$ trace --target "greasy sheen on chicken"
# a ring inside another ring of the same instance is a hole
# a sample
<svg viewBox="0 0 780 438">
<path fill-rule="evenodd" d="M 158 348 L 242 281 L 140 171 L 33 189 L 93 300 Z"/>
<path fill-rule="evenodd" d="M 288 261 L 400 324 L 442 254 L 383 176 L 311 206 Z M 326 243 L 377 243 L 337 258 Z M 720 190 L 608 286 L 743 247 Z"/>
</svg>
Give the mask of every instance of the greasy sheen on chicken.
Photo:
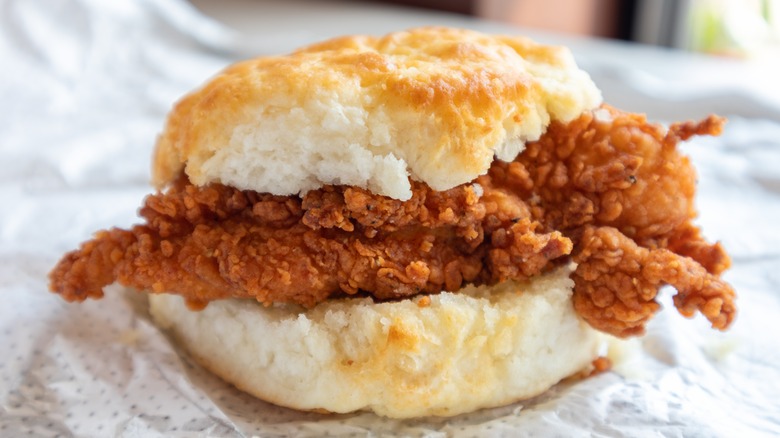
<svg viewBox="0 0 780 438">
<path fill-rule="evenodd" d="M 51 289 L 70 301 L 101 297 L 103 287 L 115 282 L 142 290 L 182 294 L 194 310 L 213 300 L 232 297 L 253 298 L 265 304 L 288 302 L 310 307 L 328 298 L 365 293 L 379 299 L 397 299 L 423 293 L 459 290 L 465 283 L 493 284 L 507 280 L 526 280 L 572 259 L 575 263 L 574 309 L 595 328 L 621 337 L 642 334 L 646 323 L 660 307 L 655 298 L 661 286 L 670 285 L 678 290 L 673 303 L 687 317 L 699 310 L 718 330 L 727 328 L 735 316 L 734 290 L 718 277 L 731 263 L 722 246 L 705 242 L 694 223 L 695 174 L 689 160 L 678 152 L 677 143 L 694 135 L 718 135 L 724 120 L 712 116 L 700 122 L 677 123 L 667 129 L 647 122 L 643 116 L 623 113 L 605 106 L 566 124 L 553 122 L 541 140 L 528 144 L 525 151 L 512 162 L 495 161 L 488 173 L 473 182 L 440 193 L 413 181 L 413 197 L 406 202 L 380 196 L 356 187 L 330 186 L 298 196 L 278 196 L 234 189 L 220 184 L 196 187 L 183 175 L 164 192 L 148 196 L 140 213 L 146 222 L 129 230 L 113 229 L 101 232 L 77 250 L 66 255 L 50 274 Z"/>
</svg>

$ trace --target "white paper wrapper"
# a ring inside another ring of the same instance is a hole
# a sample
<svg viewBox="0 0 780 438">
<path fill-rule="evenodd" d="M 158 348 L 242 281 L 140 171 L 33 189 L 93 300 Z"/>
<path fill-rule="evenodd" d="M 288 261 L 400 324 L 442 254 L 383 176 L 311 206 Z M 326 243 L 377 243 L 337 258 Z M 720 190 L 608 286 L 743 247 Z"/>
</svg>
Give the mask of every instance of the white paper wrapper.
<svg viewBox="0 0 780 438">
<path fill-rule="evenodd" d="M 148 319 L 142 296 L 115 289 L 102 300 L 69 305 L 47 291 L 47 274 L 60 256 L 101 228 L 131 225 L 148 187 L 149 156 L 165 114 L 176 99 L 233 60 L 232 48 L 247 49 L 237 37 L 180 1 L 0 0 L 0 94 L 0 298 L 0 436 L 336 436 L 395 435 L 418 436 L 770 436 L 780 434 L 780 150 L 780 102 L 743 94 L 731 108 L 727 99 L 717 101 L 718 110 L 732 117 L 722 138 L 697 139 L 684 146 L 698 168 L 700 222 L 709 238 L 722 240 L 734 258 L 734 268 L 725 275 L 738 291 L 740 314 L 731 332 L 713 332 L 702 318 L 687 321 L 671 309 L 670 292 L 663 297 L 666 310 L 651 322 L 647 335 L 612 351 L 619 359 L 615 371 L 572 384 L 561 384 L 542 396 L 523 403 L 447 419 L 389 420 L 369 414 L 327 415 L 293 412 L 248 397 L 189 362 Z M 655 109 L 663 108 L 672 94 L 680 102 L 666 114 L 676 115 L 682 107 L 706 116 L 712 98 L 701 100 L 702 91 L 690 99 L 665 81 L 636 80 L 637 73 L 615 74 L 615 61 L 605 68 L 582 44 L 578 56 L 588 68 L 610 74 L 594 77 L 613 90 L 630 90 L 647 100 L 656 94 Z M 300 30 L 290 23 L 291 39 L 300 38 Z M 655 51 L 658 62 L 674 63 Z M 729 96 L 715 88 L 710 96 Z"/>
</svg>

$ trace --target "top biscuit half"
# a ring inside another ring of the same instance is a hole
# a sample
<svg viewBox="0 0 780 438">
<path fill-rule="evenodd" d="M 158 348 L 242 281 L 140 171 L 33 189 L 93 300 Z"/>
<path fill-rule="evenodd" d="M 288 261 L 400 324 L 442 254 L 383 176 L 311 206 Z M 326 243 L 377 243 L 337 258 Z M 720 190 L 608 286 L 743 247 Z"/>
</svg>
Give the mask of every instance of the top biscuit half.
<svg viewBox="0 0 780 438">
<path fill-rule="evenodd" d="M 586 72 L 578 68 L 568 48 L 541 45 L 523 37 L 486 35 L 474 31 L 437 27 L 427 27 L 389 34 L 383 37 L 353 36 L 338 38 L 298 50 L 290 55 L 251 59 L 231 66 L 176 104 L 157 143 L 153 165 L 153 181 L 161 189 L 184 171 L 194 185 L 220 183 L 241 189 L 283 195 L 301 194 L 326 185 L 360 186 L 378 195 L 404 200 L 411 197 L 410 178 L 441 191 L 466 183 L 487 172 L 494 158 L 511 162 L 524 148 L 525 142 L 537 140 L 552 120 L 566 122 L 601 104 L 601 94 Z"/>
</svg>

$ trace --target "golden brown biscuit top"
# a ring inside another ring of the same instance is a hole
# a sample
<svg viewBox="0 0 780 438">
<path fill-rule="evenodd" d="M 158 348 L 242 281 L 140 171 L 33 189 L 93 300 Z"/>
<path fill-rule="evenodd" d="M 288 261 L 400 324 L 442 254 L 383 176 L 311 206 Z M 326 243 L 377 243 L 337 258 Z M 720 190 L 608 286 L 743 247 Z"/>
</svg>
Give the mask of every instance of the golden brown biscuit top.
<svg viewBox="0 0 780 438">
<path fill-rule="evenodd" d="M 408 199 L 410 193 L 409 177 L 424 182 L 439 191 L 467 182 L 486 172 L 494 158 L 511 161 L 523 148 L 526 141 L 537 140 L 551 120 L 567 121 L 600 104 L 600 93 L 586 73 L 578 69 L 570 53 L 566 48 L 540 45 L 522 37 L 486 35 L 472 31 L 428 26 L 382 37 L 348 36 L 316 44 L 284 56 L 258 58 L 235 64 L 180 101 L 172 111 L 157 145 L 153 170 L 154 183 L 162 188 L 183 170 L 196 185 L 218 182 L 239 188 L 284 195 L 301 193 L 329 184 L 354 185 L 397 199 Z"/>
</svg>

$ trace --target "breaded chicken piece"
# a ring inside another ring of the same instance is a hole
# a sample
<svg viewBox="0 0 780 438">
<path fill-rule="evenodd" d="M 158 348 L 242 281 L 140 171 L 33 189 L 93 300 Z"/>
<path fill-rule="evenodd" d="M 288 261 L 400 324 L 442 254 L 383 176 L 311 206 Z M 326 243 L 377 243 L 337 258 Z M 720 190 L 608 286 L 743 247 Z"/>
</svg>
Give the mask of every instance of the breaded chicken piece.
<svg viewBox="0 0 780 438">
<path fill-rule="evenodd" d="M 698 310 L 708 318 L 714 328 L 727 329 L 735 314 L 734 293 L 731 287 L 694 260 L 662 248 L 649 249 L 640 246 L 613 227 L 585 227 L 574 260 L 579 264 L 574 274 L 575 285 L 574 302 L 575 308 L 594 328 L 622 337 L 642 334 L 646 323 L 660 307 L 655 300 L 659 287 L 668 284 L 678 289 L 673 301 L 681 314 L 690 317 Z"/>
<path fill-rule="evenodd" d="M 405 202 L 372 195 L 359 188 L 329 187 L 308 193 L 303 199 L 262 194 L 216 185 L 198 188 L 183 177 L 166 192 L 148 197 L 140 213 L 147 223 L 128 230 L 114 229 L 102 232 L 78 250 L 67 255 L 50 275 L 53 289 L 72 302 L 102 296 L 102 288 L 116 281 L 142 290 L 180 293 L 196 309 L 211 300 L 232 297 L 256 299 L 264 303 L 289 302 L 311 306 L 334 295 L 366 292 L 380 299 L 392 299 L 424 292 L 455 291 L 465 283 L 495 283 L 510 279 L 521 280 L 533 277 L 551 266 L 549 261 L 571 253 L 571 241 L 557 232 L 546 232 L 540 224 L 531 220 L 529 210 L 519 198 L 497 187 L 466 185 L 438 193 L 421 183 L 414 183 L 413 198 Z"/>
<path fill-rule="evenodd" d="M 573 260 L 579 264 L 575 274 L 575 304 L 579 313 L 595 328 L 620 336 L 642 334 L 645 322 L 660 308 L 654 299 L 660 287 L 669 283 L 679 291 L 674 302 L 682 314 L 689 316 L 699 309 L 717 329 L 726 329 L 735 316 L 734 290 L 717 276 L 731 264 L 729 258 L 721 245 L 706 242 L 692 221 L 696 215 L 694 204 L 696 176 L 692 164 L 677 149 L 677 143 L 694 135 L 719 135 L 725 120 L 714 116 L 697 123 L 691 122 L 671 125 L 668 130 L 659 125 L 649 124 L 644 116 L 624 113 L 605 106 L 568 124 L 552 123 L 544 137 L 527 148 L 515 162 L 490 169 L 494 179 L 504 178 L 507 185 L 526 199 L 534 199 L 533 207 L 534 217 L 549 227 L 560 231 L 574 242 Z"/>
<path fill-rule="evenodd" d="M 511 164 L 496 160 L 488 173 L 474 182 L 439 193 L 415 181 L 410 201 L 395 200 L 352 187 L 330 186 L 299 196 L 284 197 L 239 190 L 217 184 L 197 188 L 183 176 L 166 191 L 148 197 L 140 214 L 147 222 L 128 230 L 103 231 L 76 251 L 67 254 L 50 275 L 52 289 L 71 302 L 102 296 L 102 287 L 115 282 L 147 291 L 181 293 L 193 308 L 201 308 L 211 300 L 233 297 L 252 298 L 264 303 L 289 302 L 312 306 L 330 297 L 363 293 L 383 300 L 458 289 L 466 283 L 493 284 L 507 280 L 526 280 L 570 259 L 576 261 L 574 301 L 576 310 L 595 328 L 619 336 L 637 335 L 659 307 L 655 299 L 660 287 L 669 284 L 678 289 L 675 304 L 686 317 L 700 310 L 717 329 L 727 328 L 735 314 L 733 289 L 717 277 L 730 263 L 722 246 L 706 243 L 693 223 L 695 176 L 691 163 L 677 151 L 676 144 L 692 135 L 719 134 L 723 121 L 713 116 L 701 122 L 672 125 L 668 130 L 646 122 L 645 118 L 604 107 L 566 124 L 553 122 L 541 140 L 528 144 L 525 151 Z"/>
</svg>

